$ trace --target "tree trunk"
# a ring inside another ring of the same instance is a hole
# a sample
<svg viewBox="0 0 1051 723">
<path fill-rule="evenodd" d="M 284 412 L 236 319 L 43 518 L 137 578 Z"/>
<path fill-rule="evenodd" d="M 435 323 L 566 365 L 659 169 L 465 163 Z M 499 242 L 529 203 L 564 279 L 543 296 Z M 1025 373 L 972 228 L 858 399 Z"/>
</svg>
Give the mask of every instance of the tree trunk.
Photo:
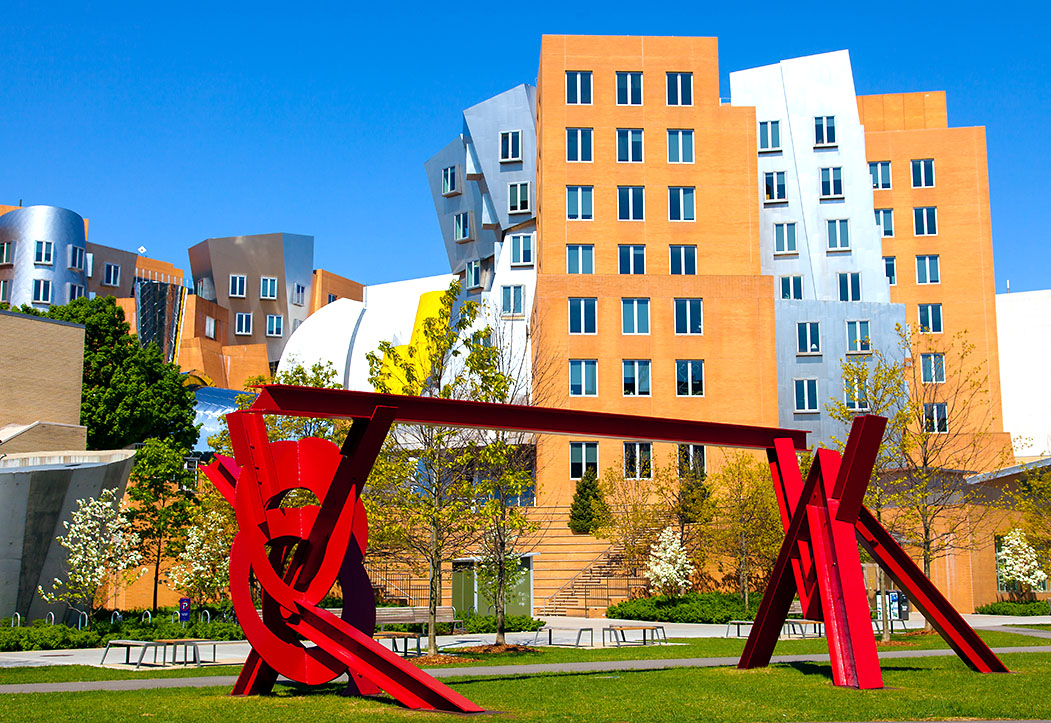
<svg viewBox="0 0 1051 723">
<path fill-rule="evenodd" d="M 161 561 L 161 552 L 162 548 L 160 539 L 157 543 L 157 552 L 155 560 L 153 587 L 153 599 L 152 614 L 156 615 L 158 607 L 158 596 L 159 574 L 159 569 Z"/>
<path fill-rule="evenodd" d="M 739 570 L 739 583 L 744 601 L 746 613 L 749 609 L 749 580 L 747 540 L 743 534 L 739 535 L 741 560 Z"/>
<path fill-rule="evenodd" d="M 887 577 L 882 569 L 877 566 L 877 584 L 881 601 L 881 640 L 885 642 L 890 641 L 889 606 L 889 598 L 885 588 Z"/>
<path fill-rule="evenodd" d="M 495 606 L 496 624 L 496 635 L 495 644 L 500 645 L 505 644 L 505 612 L 506 590 L 506 558 L 503 557 L 503 549 L 496 550 L 497 558 Z M 502 548 L 502 544 L 497 547 Z"/>
<path fill-rule="evenodd" d="M 923 570 L 925 577 L 929 580 L 931 579 L 932 549 L 932 542 L 929 529 L 925 524 L 924 531 L 924 535 L 922 553 Z M 933 631 L 933 627 L 930 621 L 925 618 L 925 631 L 929 632 Z"/>
<path fill-rule="evenodd" d="M 440 601 L 442 592 L 441 579 L 441 563 L 435 534 L 432 530 L 428 563 L 429 569 L 428 628 L 428 654 L 433 655 L 437 654 L 436 611 Z"/>
</svg>

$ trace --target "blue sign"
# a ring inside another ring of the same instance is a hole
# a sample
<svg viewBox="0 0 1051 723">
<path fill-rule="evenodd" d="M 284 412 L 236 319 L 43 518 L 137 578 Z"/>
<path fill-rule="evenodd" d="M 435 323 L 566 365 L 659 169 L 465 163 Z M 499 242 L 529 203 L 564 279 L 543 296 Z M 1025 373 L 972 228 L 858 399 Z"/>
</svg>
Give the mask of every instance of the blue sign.
<svg viewBox="0 0 1051 723">
<path fill-rule="evenodd" d="M 191 602 L 190 598 L 180 598 L 179 603 L 179 621 L 184 623 L 190 621 L 190 616 Z"/>
</svg>

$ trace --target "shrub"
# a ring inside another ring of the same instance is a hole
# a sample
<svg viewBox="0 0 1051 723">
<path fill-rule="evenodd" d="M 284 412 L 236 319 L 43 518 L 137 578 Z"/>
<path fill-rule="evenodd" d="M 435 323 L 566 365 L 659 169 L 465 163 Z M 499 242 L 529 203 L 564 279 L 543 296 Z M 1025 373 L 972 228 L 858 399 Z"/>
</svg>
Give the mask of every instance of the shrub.
<svg viewBox="0 0 1051 723">
<path fill-rule="evenodd" d="M 1047 601 L 1038 600 L 1025 602 L 1001 601 L 976 607 L 976 614 L 997 615 L 1029 616 L 1048 615 L 1051 611 L 1051 604 Z"/>
<path fill-rule="evenodd" d="M 680 596 L 661 595 L 622 602 L 609 607 L 606 612 L 606 618 L 685 623 L 701 623 L 722 624 L 735 619 L 753 619 L 756 611 L 746 611 L 742 599 L 734 594 L 717 592 L 699 593 L 691 593 Z"/>
</svg>

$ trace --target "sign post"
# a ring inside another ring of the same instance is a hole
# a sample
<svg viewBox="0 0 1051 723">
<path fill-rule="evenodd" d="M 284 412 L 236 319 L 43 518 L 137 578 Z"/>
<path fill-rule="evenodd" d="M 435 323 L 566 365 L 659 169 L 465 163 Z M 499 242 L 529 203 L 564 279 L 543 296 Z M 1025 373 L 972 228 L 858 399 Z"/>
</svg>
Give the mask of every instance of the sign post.
<svg viewBox="0 0 1051 723">
<path fill-rule="evenodd" d="M 190 622 L 191 598 L 180 598 L 179 603 L 179 620 L 185 628 L 185 623 Z"/>
</svg>

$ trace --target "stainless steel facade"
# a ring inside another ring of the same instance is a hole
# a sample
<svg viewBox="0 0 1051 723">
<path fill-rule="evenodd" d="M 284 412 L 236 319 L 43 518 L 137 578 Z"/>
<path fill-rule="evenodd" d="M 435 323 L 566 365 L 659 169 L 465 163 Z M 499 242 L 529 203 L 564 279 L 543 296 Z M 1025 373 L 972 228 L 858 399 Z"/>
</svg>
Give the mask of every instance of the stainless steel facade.
<svg viewBox="0 0 1051 723">
<path fill-rule="evenodd" d="M 68 303 L 76 286 L 86 293 L 86 237 L 84 219 L 73 211 L 52 206 L 38 205 L 12 210 L 0 216 L 0 244 L 9 244 L 10 263 L 0 265 L 0 281 L 7 281 L 8 302 L 14 307 L 28 304 L 45 311 L 49 306 Z M 34 303 L 34 286 L 39 290 L 46 288 L 50 290 L 50 302 Z M 42 246 L 41 251 L 50 250 L 50 257 L 37 258 L 38 241 Z"/>
</svg>

